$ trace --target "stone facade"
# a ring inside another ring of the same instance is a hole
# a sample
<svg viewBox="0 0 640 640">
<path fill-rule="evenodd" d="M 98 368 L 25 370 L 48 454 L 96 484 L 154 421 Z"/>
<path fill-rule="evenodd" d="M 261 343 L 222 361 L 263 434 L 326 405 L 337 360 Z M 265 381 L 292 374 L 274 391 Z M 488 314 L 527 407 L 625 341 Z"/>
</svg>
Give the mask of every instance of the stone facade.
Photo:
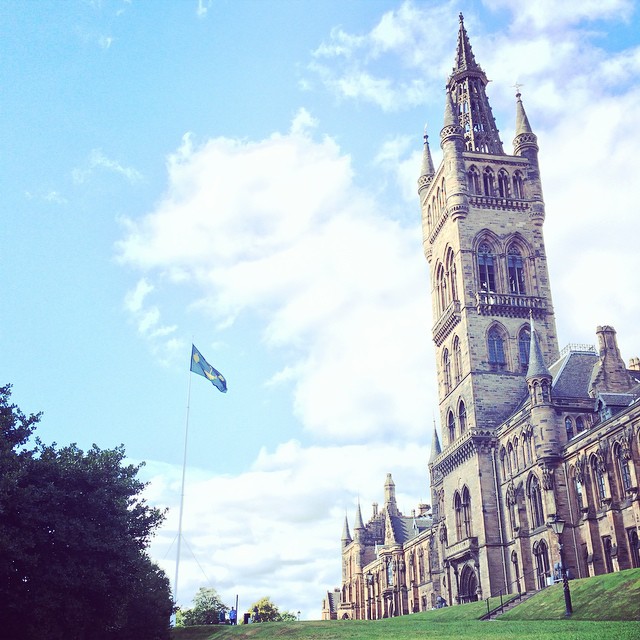
<svg viewBox="0 0 640 640">
<path fill-rule="evenodd" d="M 390 473 L 385 483 L 383 508 L 374 505 L 371 519 L 365 524 L 358 506 L 352 535 L 346 518 L 342 538 L 342 584 L 323 601 L 323 618 L 377 619 L 544 587 L 561 576 L 561 557 L 569 577 L 581 577 L 640 566 L 638 476 L 640 472 L 640 359 L 634 358 L 627 368 L 618 350 L 615 330 L 608 326 L 597 327 L 598 346 L 570 345 L 559 353 L 543 232 L 545 213 L 538 159 L 538 146 L 518 92 L 516 96 L 516 132 L 512 155 L 505 155 L 485 90 L 488 79 L 475 60 L 461 15 L 455 66 L 446 86 L 444 125 L 440 134 L 443 161 L 435 170 L 426 136 L 418 190 L 422 212 L 423 246 L 430 269 L 442 440 L 434 430 L 429 468 L 432 505 L 420 505 L 410 516 L 399 513 L 395 500 L 395 487 Z M 562 520 L 566 527 L 559 537 L 549 524 Z"/>
</svg>

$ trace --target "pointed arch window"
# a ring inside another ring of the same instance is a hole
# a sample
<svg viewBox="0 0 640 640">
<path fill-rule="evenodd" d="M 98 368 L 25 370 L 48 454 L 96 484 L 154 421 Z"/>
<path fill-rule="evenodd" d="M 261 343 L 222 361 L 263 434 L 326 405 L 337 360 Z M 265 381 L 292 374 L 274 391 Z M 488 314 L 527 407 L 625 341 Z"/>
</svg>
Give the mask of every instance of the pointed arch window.
<svg viewBox="0 0 640 640">
<path fill-rule="evenodd" d="M 462 493 L 462 525 L 463 533 L 465 538 L 471 537 L 472 533 L 471 520 L 471 501 L 469 489 L 465 486 Z"/>
<path fill-rule="evenodd" d="M 573 422 L 571 418 L 572 417 L 567 416 L 565 419 L 565 426 L 567 438 L 567 440 L 571 440 L 574 436 L 574 429 Z"/>
<path fill-rule="evenodd" d="M 529 494 L 532 522 L 532 528 L 535 529 L 544 525 L 544 515 L 541 488 L 538 478 L 534 474 L 531 478 L 529 485 Z"/>
<path fill-rule="evenodd" d="M 446 260 L 446 273 L 448 281 L 449 289 L 449 297 L 451 301 L 457 300 L 456 273 L 456 268 L 453 250 L 449 249 Z"/>
<path fill-rule="evenodd" d="M 507 258 L 509 285 L 511 293 L 522 295 L 526 295 L 524 264 L 522 256 L 518 248 L 513 246 L 509 248 Z"/>
<path fill-rule="evenodd" d="M 526 372 L 529 364 L 531 334 L 529 327 L 523 327 L 518 334 L 518 339 L 519 359 L 522 372 Z"/>
<path fill-rule="evenodd" d="M 576 472 L 573 468 L 572 472 L 574 487 L 578 509 L 581 512 L 584 508 L 584 496 L 583 485 L 578 474 Z"/>
<path fill-rule="evenodd" d="M 501 198 L 508 198 L 510 194 L 509 184 L 510 182 L 508 173 L 502 168 L 498 173 L 498 192 Z"/>
<path fill-rule="evenodd" d="M 576 419 L 576 432 L 579 433 L 583 431 L 584 431 L 585 427 L 584 426 L 584 421 L 582 417 L 580 416 L 579 415 Z"/>
<path fill-rule="evenodd" d="M 536 560 L 536 570 L 538 581 L 538 588 L 543 589 L 546 587 L 547 579 L 550 575 L 550 566 L 547 546 L 544 540 L 541 540 L 533 544 L 533 553 Z"/>
<path fill-rule="evenodd" d="M 447 422 L 449 435 L 449 442 L 452 443 L 455 439 L 455 420 L 453 412 L 449 411 L 447 418 Z"/>
<path fill-rule="evenodd" d="M 475 166 L 471 166 L 469 170 L 467 175 L 468 179 L 468 186 L 470 194 L 475 195 L 482 195 L 482 192 L 480 182 L 480 174 Z"/>
<path fill-rule="evenodd" d="M 447 289 L 447 285 L 444 268 L 441 263 L 437 268 L 436 273 L 436 290 L 438 311 L 440 315 L 446 310 L 448 302 Z"/>
<path fill-rule="evenodd" d="M 488 359 L 490 364 L 502 366 L 506 364 L 503 335 L 497 327 L 492 327 L 488 333 Z"/>
<path fill-rule="evenodd" d="M 467 420 L 466 407 L 464 401 L 460 399 L 459 408 L 459 423 L 461 436 L 466 431 L 467 427 Z"/>
<path fill-rule="evenodd" d="M 443 354 L 443 364 L 444 384 L 444 388 L 445 394 L 450 393 L 451 389 L 451 364 L 449 351 L 445 347 Z"/>
<path fill-rule="evenodd" d="M 495 178 L 493 170 L 488 166 L 483 172 L 483 188 L 485 196 L 495 196 Z"/>
<path fill-rule="evenodd" d="M 503 480 L 507 477 L 507 457 L 506 450 L 504 446 L 501 447 L 500 454 L 501 468 Z"/>
<path fill-rule="evenodd" d="M 616 462 L 616 470 L 617 478 L 620 489 L 620 497 L 622 500 L 625 496 L 625 493 L 630 490 L 632 485 L 631 474 L 629 466 L 629 460 L 625 458 L 625 456 L 619 444 L 616 444 L 613 450 L 613 457 Z"/>
<path fill-rule="evenodd" d="M 463 539 L 463 516 L 462 499 L 459 493 L 456 491 L 454 495 L 454 509 L 455 517 L 456 539 L 459 541 Z"/>
<path fill-rule="evenodd" d="M 460 383 L 462 376 L 461 349 L 460 339 L 456 335 L 453 342 L 454 373 L 454 377 L 456 385 Z"/>
<path fill-rule="evenodd" d="M 479 275 L 480 289 L 487 292 L 495 292 L 495 258 L 488 243 L 484 242 L 479 247 L 477 257 L 478 271 Z"/>
<path fill-rule="evenodd" d="M 522 173 L 518 169 L 514 174 L 512 178 L 513 193 L 513 197 L 517 199 L 524 199 L 524 182 Z"/>
<path fill-rule="evenodd" d="M 428 205 L 427 210 L 427 223 L 428 229 L 431 233 L 432 227 L 432 209 L 431 205 Z"/>
<path fill-rule="evenodd" d="M 591 459 L 591 467 L 593 482 L 599 507 L 601 507 L 606 497 L 606 488 L 604 475 L 598 464 L 597 458 L 594 455 Z"/>
</svg>

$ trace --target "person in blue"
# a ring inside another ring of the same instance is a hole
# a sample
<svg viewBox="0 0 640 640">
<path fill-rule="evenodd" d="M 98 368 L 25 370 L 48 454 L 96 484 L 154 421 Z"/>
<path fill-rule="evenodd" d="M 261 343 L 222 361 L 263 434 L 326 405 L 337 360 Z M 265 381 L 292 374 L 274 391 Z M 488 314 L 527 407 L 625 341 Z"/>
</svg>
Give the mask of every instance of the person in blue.
<svg viewBox="0 0 640 640">
<path fill-rule="evenodd" d="M 229 622 L 232 626 L 237 624 L 237 615 L 236 610 L 232 607 L 230 611 L 229 612 Z"/>
</svg>

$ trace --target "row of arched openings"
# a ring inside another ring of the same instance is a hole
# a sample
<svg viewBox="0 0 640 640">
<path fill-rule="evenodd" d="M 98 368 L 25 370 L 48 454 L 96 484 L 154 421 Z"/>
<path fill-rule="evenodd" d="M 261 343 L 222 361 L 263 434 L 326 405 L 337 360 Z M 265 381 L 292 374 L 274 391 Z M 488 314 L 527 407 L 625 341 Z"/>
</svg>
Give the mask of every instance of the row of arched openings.
<svg viewBox="0 0 640 640">
<path fill-rule="evenodd" d="M 524 175 L 519 169 L 510 174 L 505 168 L 500 168 L 496 173 L 492 167 L 487 166 L 481 172 L 476 165 L 472 165 L 467 172 L 467 177 L 469 193 L 474 195 L 505 198 L 524 199 Z"/>
</svg>

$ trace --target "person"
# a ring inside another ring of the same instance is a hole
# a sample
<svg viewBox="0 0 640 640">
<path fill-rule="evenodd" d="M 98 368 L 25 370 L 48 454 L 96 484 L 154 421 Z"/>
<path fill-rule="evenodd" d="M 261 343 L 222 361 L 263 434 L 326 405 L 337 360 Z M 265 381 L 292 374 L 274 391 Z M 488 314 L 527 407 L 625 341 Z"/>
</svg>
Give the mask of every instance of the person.
<svg viewBox="0 0 640 640">
<path fill-rule="evenodd" d="M 229 620 L 231 625 L 236 625 L 237 616 L 236 611 L 233 607 L 232 607 L 229 613 Z"/>
</svg>

